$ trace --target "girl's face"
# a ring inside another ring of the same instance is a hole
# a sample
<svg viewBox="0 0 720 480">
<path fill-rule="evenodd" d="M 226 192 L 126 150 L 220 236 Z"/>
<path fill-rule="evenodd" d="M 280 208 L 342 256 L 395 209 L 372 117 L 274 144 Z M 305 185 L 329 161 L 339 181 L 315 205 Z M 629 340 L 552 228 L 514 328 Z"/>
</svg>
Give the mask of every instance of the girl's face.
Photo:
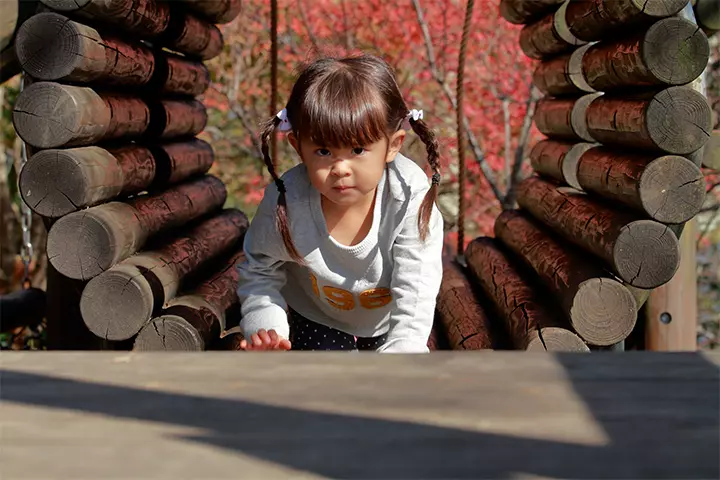
<svg viewBox="0 0 720 480">
<path fill-rule="evenodd" d="M 307 169 L 309 178 L 313 186 L 329 201 L 339 206 L 350 207 L 367 199 L 369 195 L 373 194 L 383 174 L 386 164 L 392 161 L 399 151 L 406 133 L 404 130 L 398 130 L 388 141 L 384 139 L 368 145 L 356 145 L 337 148 L 318 145 L 307 139 L 299 143 L 292 133 L 288 135 L 288 139 L 300 156 Z"/>
</svg>

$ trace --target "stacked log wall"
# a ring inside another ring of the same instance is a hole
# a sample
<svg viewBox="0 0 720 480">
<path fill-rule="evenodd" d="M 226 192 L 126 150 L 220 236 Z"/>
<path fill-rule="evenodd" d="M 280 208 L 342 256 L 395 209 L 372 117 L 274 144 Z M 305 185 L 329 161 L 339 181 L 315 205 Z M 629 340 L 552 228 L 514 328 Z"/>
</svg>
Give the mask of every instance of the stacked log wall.
<svg viewBox="0 0 720 480">
<path fill-rule="evenodd" d="M 249 221 L 243 212 L 223 208 L 227 195 L 225 185 L 209 172 L 214 162 L 213 146 L 199 138 L 207 123 L 207 109 L 197 97 L 205 92 L 211 79 L 205 61 L 217 56 L 223 48 L 223 38 L 217 24 L 232 21 L 240 12 L 241 0 L 166 2 L 153 0 L 46 0 L 13 32 L 15 58 L 27 79 L 13 111 L 14 128 L 32 153 L 19 176 L 20 197 L 35 212 L 42 216 L 48 229 L 48 260 L 53 273 L 48 280 L 48 344 L 55 349 L 131 347 L 139 331 L 163 311 L 188 310 L 187 299 L 195 294 L 205 302 L 189 301 L 204 323 L 199 343 L 183 344 L 184 349 L 209 348 L 218 342 L 225 327 L 224 312 L 237 305 L 235 264 L 242 259 L 242 240 Z"/>
</svg>

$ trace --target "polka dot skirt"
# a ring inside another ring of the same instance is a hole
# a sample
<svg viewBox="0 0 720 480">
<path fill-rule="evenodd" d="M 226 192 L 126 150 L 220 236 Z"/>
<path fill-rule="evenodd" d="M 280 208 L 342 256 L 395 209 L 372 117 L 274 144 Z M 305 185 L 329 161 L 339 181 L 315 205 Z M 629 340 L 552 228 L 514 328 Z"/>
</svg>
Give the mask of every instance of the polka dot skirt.
<svg viewBox="0 0 720 480">
<path fill-rule="evenodd" d="M 323 350 L 344 350 L 348 351 L 359 350 L 375 350 L 384 343 L 386 335 L 368 338 L 362 337 L 357 337 L 323 325 L 310 321 L 296 312 L 291 310 L 289 315 L 290 333 L 290 339 L 292 346 L 292 350 L 312 351 Z"/>
</svg>

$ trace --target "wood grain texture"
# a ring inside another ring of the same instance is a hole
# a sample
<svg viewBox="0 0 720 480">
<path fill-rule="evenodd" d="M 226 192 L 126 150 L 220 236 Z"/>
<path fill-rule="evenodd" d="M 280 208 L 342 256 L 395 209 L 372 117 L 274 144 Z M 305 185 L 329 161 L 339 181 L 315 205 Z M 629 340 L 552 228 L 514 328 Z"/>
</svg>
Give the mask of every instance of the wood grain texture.
<svg viewBox="0 0 720 480">
<path fill-rule="evenodd" d="M 551 12 L 556 9 L 565 0 L 536 0 L 532 1 L 522 0 L 501 0 L 499 7 L 500 15 L 509 22 L 515 24 L 523 24 L 530 23 Z"/>
<path fill-rule="evenodd" d="M 622 280 L 635 287 L 648 289 L 657 287 L 669 281 L 677 270 L 680 258 L 677 238 L 667 226 L 633 213 L 613 208 L 580 192 L 567 191 L 559 188 L 554 184 L 536 177 L 531 177 L 518 184 L 517 191 L 519 205 L 567 240 L 603 259 Z"/>
<path fill-rule="evenodd" d="M 232 21 L 240 14 L 242 7 L 242 0 L 180 0 L 188 7 L 212 23 L 224 24 Z"/>
<path fill-rule="evenodd" d="M 584 75 L 582 67 L 583 58 L 588 50 L 592 45 L 588 44 L 577 48 L 570 53 L 555 56 L 543 61 L 539 62 L 533 73 L 533 82 L 542 93 L 551 96 L 577 96 L 586 93 L 594 93 L 595 89 L 589 85 Z"/>
<path fill-rule="evenodd" d="M 549 58 L 558 54 L 570 51 L 575 47 L 588 43 L 577 38 L 569 31 L 565 16 L 568 1 L 562 3 L 554 13 L 548 14 L 535 22 L 524 26 L 521 30 L 519 40 L 521 49 L 529 58 L 540 60 Z"/>
</svg>

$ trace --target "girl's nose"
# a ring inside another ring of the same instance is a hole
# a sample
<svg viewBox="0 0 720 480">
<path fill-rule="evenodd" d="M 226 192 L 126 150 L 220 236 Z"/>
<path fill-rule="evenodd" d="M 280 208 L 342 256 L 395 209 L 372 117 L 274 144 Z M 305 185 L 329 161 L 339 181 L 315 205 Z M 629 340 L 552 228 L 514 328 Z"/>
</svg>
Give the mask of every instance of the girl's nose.
<svg viewBox="0 0 720 480">
<path fill-rule="evenodd" d="M 343 160 L 339 160 L 334 163 L 331 172 L 331 174 L 337 177 L 345 177 L 349 176 L 351 172 L 348 163 Z"/>
</svg>

